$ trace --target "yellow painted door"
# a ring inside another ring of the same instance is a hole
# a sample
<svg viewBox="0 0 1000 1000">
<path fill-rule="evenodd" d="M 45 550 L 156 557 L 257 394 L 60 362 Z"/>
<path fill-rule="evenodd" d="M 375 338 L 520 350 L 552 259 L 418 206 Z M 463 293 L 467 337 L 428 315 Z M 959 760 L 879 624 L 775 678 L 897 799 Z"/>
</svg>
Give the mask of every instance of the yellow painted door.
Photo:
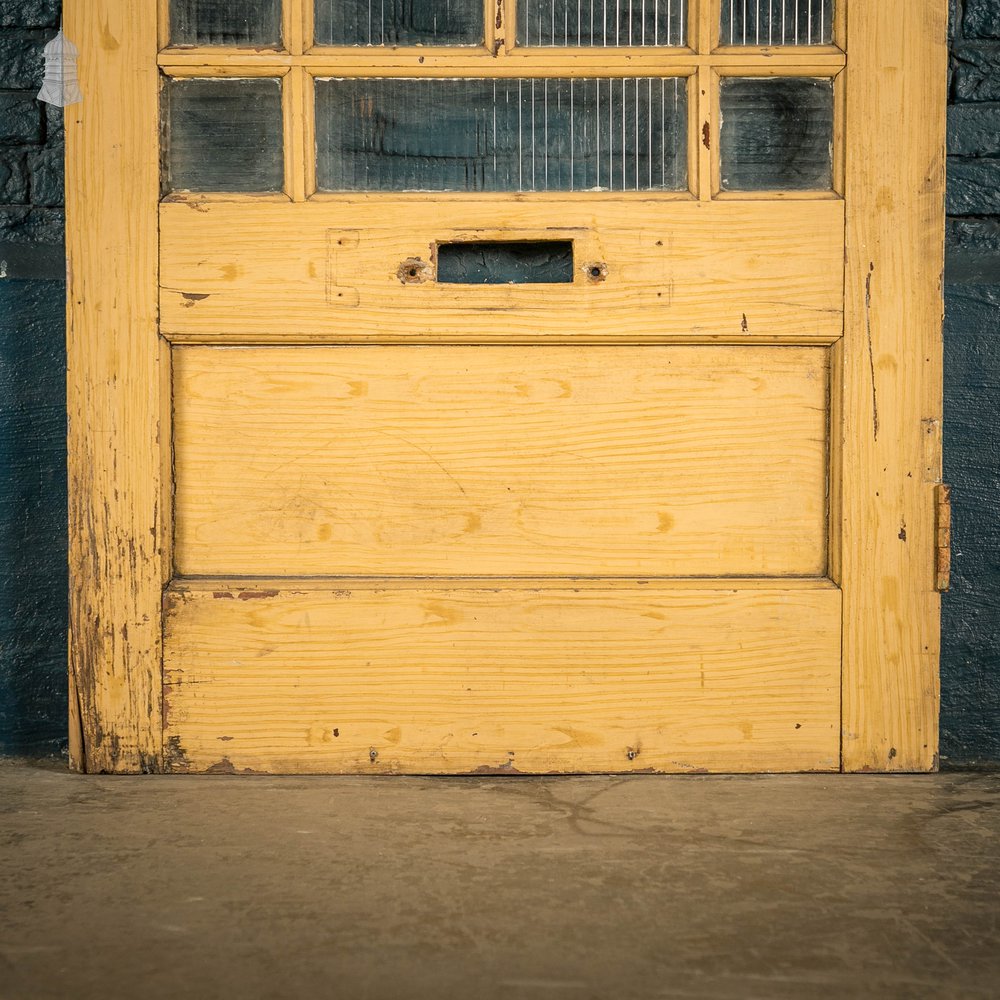
<svg viewBox="0 0 1000 1000">
<path fill-rule="evenodd" d="M 945 5 L 861 0 L 645 0 L 458 0 L 404 7 L 375 0 L 253 0 L 231 4 L 101 1 L 71 6 L 71 27 L 81 42 L 85 100 L 71 115 L 70 399 L 72 467 L 74 760 L 85 769 L 245 773 L 504 773 L 919 770 L 935 766 L 939 442 L 941 155 Z"/>
</svg>

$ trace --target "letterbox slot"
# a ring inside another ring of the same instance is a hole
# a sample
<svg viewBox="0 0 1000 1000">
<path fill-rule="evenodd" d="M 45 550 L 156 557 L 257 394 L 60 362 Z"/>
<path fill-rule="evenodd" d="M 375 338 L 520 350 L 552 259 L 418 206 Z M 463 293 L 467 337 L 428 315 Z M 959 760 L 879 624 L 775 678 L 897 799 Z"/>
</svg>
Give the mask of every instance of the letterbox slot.
<svg viewBox="0 0 1000 1000">
<path fill-rule="evenodd" d="M 444 283 L 482 285 L 511 284 L 553 284 L 572 283 L 574 267 L 573 240 L 546 240 L 539 241 L 462 241 L 437 244 L 437 282 Z"/>
</svg>

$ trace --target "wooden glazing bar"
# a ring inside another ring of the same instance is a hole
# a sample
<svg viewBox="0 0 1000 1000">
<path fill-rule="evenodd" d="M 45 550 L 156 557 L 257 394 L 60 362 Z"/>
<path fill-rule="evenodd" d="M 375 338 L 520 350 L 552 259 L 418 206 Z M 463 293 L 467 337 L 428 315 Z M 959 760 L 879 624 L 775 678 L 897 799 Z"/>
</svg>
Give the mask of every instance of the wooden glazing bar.
<svg viewBox="0 0 1000 1000">
<path fill-rule="evenodd" d="M 795 52 L 775 51 L 765 56 L 741 51 L 718 55 L 697 54 L 688 50 L 567 48 L 515 49 L 501 60 L 484 51 L 467 48 L 421 48 L 377 50 L 370 47 L 343 47 L 339 48 L 316 48 L 301 56 L 253 50 L 193 49 L 171 48 L 160 53 L 159 66 L 172 74 L 195 66 L 205 75 L 212 75 L 230 67 L 281 67 L 301 65 L 317 76 L 445 75 L 450 76 L 514 76 L 528 74 L 543 76 L 583 76 L 598 73 L 620 76 L 657 74 L 666 75 L 689 75 L 702 65 L 754 75 L 833 75 L 847 63 L 840 50 Z"/>
</svg>

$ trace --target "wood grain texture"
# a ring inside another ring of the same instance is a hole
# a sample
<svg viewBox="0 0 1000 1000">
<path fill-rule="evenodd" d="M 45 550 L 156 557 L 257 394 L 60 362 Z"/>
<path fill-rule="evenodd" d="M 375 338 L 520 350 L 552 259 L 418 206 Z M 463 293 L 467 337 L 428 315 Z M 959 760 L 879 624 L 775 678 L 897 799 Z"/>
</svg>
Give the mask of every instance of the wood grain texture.
<svg viewBox="0 0 1000 1000">
<path fill-rule="evenodd" d="M 161 751 L 160 573 L 164 541 L 160 511 L 160 343 L 157 336 L 157 203 L 159 192 L 157 41 L 157 4 L 115 0 L 66 0 L 65 31 L 80 48 L 80 79 L 85 101 L 66 110 L 68 295 L 67 378 L 69 431 L 70 651 L 71 690 L 78 702 L 71 713 L 82 728 L 72 737 L 73 767 L 90 772 L 157 770 Z"/>
<path fill-rule="evenodd" d="M 947 3 L 943 0 L 851 0 L 848 23 L 846 202 L 848 206 L 843 446 L 844 732 L 844 770 L 923 771 L 936 767 L 938 734 L 939 595 L 935 592 L 935 482 L 940 481 L 940 453 L 928 462 L 924 447 L 925 427 L 941 419 L 941 352 Z"/>
<path fill-rule="evenodd" d="M 166 734 L 170 769 L 195 772 L 450 773 L 835 770 L 838 766 L 840 592 L 817 580 L 811 589 L 671 589 L 658 585 L 621 590 L 545 590 L 464 589 L 296 591 L 291 581 L 282 589 L 173 589 L 167 598 L 165 657 Z"/>
<path fill-rule="evenodd" d="M 579 48 L 517 48 L 494 56 L 484 48 L 435 46 L 385 47 L 356 46 L 352 47 L 317 47 L 302 56 L 250 49 L 196 48 L 170 47 L 160 54 L 159 63 L 166 73 L 198 71 L 199 75 L 211 76 L 220 71 L 234 72 L 244 68 L 300 66 L 316 77 L 441 76 L 471 77 L 554 76 L 581 76 L 601 73 L 614 77 L 638 74 L 689 75 L 704 65 L 736 70 L 745 69 L 770 75 L 781 75 L 806 68 L 821 75 L 841 69 L 845 63 L 845 53 L 834 47 L 743 48 L 700 55 L 682 49 L 607 47 Z"/>
<path fill-rule="evenodd" d="M 822 348 L 760 347 L 443 347 L 174 348 L 175 567 L 182 575 L 511 575 L 822 576 L 825 571 L 828 352 Z"/>
<path fill-rule="evenodd" d="M 781 203 L 701 203 L 691 200 L 596 199 L 578 195 L 516 198 L 370 196 L 302 204 L 199 201 L 161 206 L 161 319 L 164 336 L 179 342 L 422 342 L 641 341 L 702 340 L 728 342 L 830 343 L 841 336 L 843 321 L 843 203 L 836 201 Z M 574 239 L 577 279 L 572 285 L 462 286 L 437 284 L 433 279 L 435 243 L 465 239 Z M 412 257 L 425 261 L 431 280 L 406 284 L 399 277 L 400 263 Z M 591 281 L 586 265 L 607 264 L 607 280 Z"/>
</svg>

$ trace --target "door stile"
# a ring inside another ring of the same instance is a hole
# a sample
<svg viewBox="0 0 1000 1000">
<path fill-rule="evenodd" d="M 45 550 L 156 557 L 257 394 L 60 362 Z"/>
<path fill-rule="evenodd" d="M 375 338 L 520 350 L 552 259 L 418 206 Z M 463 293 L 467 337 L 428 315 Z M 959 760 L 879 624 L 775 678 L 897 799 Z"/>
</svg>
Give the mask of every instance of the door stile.
<svg viewBox="0 0 1000 1000">
<path fill-rule="evenodd" d="M 86 773 L 159 771 L 162 759 L 161 597 L 167 541 L 161 494 L 162 454 L 168 431 L 163 425 L 161 372 L 164 354 L 157 332 L 157 226 L 159 163 L 156 0 L 66 0 L 65 30 L 82 52 L 79 69 L 84 101 L 66 109 L 68 302 L 67 355 L 70 605 L 70 689 L 73 696 L 71 766 Z"/>
<path fill-rule="evenodd" d="M 843 770 L 848 771 L 927 771 L 937 767 L 939 685 L 940 599 L 935 587 L 934 491 L 942 472 L 939 446 L 929 461 L 925 450 L 926 427 L 939 427 L 942 413 L 942 308 L 947 4 L 944 0 L 851 0 L 848 13 L 847 125 L 850 130 L 846 162 L 847 245 L 844 372 L 842 585 L 844 598 L 843 683 Z"/>
</svg>

